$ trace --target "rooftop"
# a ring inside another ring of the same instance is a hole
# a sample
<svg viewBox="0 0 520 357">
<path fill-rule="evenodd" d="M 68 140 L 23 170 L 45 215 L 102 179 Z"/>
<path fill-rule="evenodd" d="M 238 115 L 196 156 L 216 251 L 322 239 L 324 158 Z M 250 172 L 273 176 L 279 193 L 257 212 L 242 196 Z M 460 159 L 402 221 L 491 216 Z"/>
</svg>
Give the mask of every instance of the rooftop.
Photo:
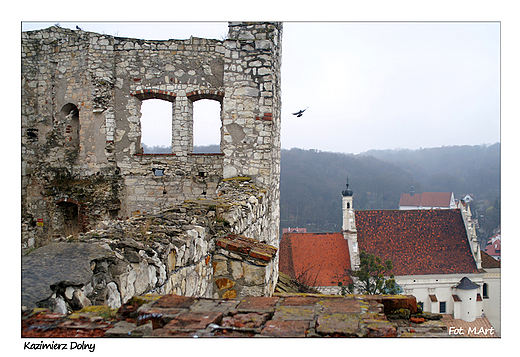
<svg viewBox="0 0 520 357">
<path fill-rule="evenodd" d="M 481 251 L 482 267 L 483 269 L 500 268 L 501 266 L 500 260 L 497 260 L 492 257 L 484 251 Z"/>
<path fill-rule="evenodd" d="M 485 252 L 492 257 L 500 257 L 501 253 L 501 242 L 500 238 L 492 240 L 490 238 L 491 243 L 488 242 L 487 246 L 485 248 Z"/>
<path fill-rule="evenodd" d="M 449 208 L 450 206 L 452 194 L 451 192 L 424 192 L 422 193 L 403 193 L 400 199 L 399 206 L 406 206 L 429 207 L 444 207 Z"/>
<path fill-rule="evenodd" d="M 468 290 L 478 289 L 478 285 L 477 285 L 470 280 L 469 278 L 465 277 L 463 277 L 460 282 L 456 287 L 457 289 Z"/>
<path fill-rule="evenodd" d="M 281 240 L 279 251 L 280 257 L 279 270 L 292 277 L 310 286 L 336 286 L 339 281 L 347 280 L 347 283 L 351 282 L 347 273 L 350 269 L 350 255 L 347 241 L 344 238 L 342 233 L 284 233 Z"/>
<path fill-rule="evenodd" d="M 394 267 L 392 271 L 394 275 L 413 275 L 469 273 L 478 273 L 469 245 L 460 210 L 388 210 L 356 211 L 355 215 L 358 234 L 359 249 L 380 257 L 384 260 L 390 259 Z"/>
</svg>

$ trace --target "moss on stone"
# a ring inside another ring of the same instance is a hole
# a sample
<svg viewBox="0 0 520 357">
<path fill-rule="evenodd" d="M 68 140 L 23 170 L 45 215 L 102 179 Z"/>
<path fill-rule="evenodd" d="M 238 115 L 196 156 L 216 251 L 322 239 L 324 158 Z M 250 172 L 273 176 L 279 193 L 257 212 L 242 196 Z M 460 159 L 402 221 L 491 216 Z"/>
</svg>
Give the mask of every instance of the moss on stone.
<svg viewBox="0 0 520 357">
<path fill-rule="evenodd" d="M 233 177 L 224 179 L 221 181 L 250 181 L 251 179 L 251 177 L 243 176 L 236 176 L 238 177 Z"/>
</svg>

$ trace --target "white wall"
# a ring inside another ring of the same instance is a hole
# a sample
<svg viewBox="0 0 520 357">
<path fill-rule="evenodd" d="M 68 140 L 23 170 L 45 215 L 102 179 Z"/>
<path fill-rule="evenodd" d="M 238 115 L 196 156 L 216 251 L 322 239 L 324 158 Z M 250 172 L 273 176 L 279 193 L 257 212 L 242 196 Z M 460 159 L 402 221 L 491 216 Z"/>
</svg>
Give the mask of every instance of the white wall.
<svg viewBox="0 0 520 357">
<path fill-rule="evenodd" d="M 496 268 L 494 269 L 486 269 L 487 273 L 483 275 L 483 282 L 487 283 L 488 289 L 488 295 L 487 299 L 482 293 L 483 301 L 483 309 L 490 322 L 495 329 L 496 333 L 500 336 L 501 330 L 501 279 L 500 268 Z"/>
<path fill-rule="evenodd" d="M 404 294 L 411 294 L 415 296 L 418 303 L 423 301 L 423 307 L 424 311 L 436 313 L 440 313 L 440 302 L 446 302 L 446 309 L 445 313 L 450 314 L 454 314 L 454 303 L 452 295 L 457 293 L 454 288 L 465 275 L 475 283 L 481 286 L 483 282 L 482 274 L 448 274 L 446 275 L 426 275 L 404 276 L 396 276 L 396 281 L 404 290 Z M 428 295 L 436 295 L 438 302 L 432 302 Z M 480 287 L 477 291 L 482 294 Z M 480 316 L 479 312 L 475 313 Z"/>
</svg>

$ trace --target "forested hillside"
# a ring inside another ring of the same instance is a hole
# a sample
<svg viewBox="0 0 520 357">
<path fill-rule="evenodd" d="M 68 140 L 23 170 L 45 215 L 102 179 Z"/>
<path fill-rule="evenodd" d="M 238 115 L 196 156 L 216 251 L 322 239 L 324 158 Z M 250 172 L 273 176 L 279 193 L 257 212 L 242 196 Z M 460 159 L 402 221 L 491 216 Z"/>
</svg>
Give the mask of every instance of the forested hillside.
<svg viewBox="0 0 520 357">
<path fill-rule="evenodd" d="M 483 236 L 490 235 L 499 224 L 500 210 L 500 143 L 489 146 L 459 146 L 414 150 L 375 150 L 357 155 L 353 155 L 297 149 L 282 150 L 281 179 L 281 228 L 292 227 L 305 227 L 310 232 L 340 231 L 341 227 L 341 192 L 345 187 L 347 175 L 354 194 L 354 208 L 358 210 L 375 209 L 397 209 L 401 193 L 408 192 L 413 185 L 415 192 L 453 192 L 456 199 L 470 193 L 475 200 L 471 205 L 474 216 L 478 214 Z"/>
</svg>

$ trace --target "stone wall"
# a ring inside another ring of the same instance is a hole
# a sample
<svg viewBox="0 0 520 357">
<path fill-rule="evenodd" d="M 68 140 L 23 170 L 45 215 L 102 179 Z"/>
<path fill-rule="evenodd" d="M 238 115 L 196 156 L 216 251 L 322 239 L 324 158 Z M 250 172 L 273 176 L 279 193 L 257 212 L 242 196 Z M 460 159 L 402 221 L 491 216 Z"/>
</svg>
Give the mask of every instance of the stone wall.
<svg viewBox="0 0 520 357">
<path fill-rule="evenodd" d="M 276 247 L 239 235 L 245 232 L 258 235 L 265 230 L 262 225 L 267 207 L 264 190 L 255 186 L 251 179 L 241 178 L 223 180 L 217 189 L 218 198 L 213 200 L 190 200 L 154 214 L 140 214 L 126 220 L 101 220 L 94 229 L 75 237 L 57 238 L 55 243 L 36 250 L 24 257 L 22 290 L 29 296 L 23 299 L 25 304 L 52 308 L 63 313 L 91 305 L 107 305 L 116 309 L 134 296 L 148 293 L 167 294 L 213 298 L 233 298 L 245 296 L 272 296 L 278 276 Z M 88 267 L 75 274 L 75 268 L 82 265 Z M 37 290 L 33 285 L 41 285 Z"/>
<path fill-rule="evenodd" d="M 124 38 L 82 31 L 74 31 L 54 26 L 47 29 L 22 33 L 22 248 L 26 250 L 48 244 L 55 238 L 88 231 L 105 219 L 125 219 L 145 213 L 156 213 L 189 200 L 210 200 L 219 198 L 218 187 L 222 180 L 240 176 L 248 176 L 264 190 L 261 216 L 252 221 L 248 214 L 227 217 L 237 223 L 236 232 L 266 244 L 278 247 L 280 150 L 280 78 L 282 23 L 250 23 L 236 22 L 230 23 L 227 40 L 200 39 L 156 41 Z M 141 148 L 141 102 L 149 99 L 161 99 L 172 103 L 172 152 L 168 154 L 145 154 Z M 221 133 L 220 154 L 193 154 L 193 103 L 201 99 L 215 100 L 221 104 Z"/>
<path fill-rule="evenodd" d="M 274 274 L 277 270 L 274 264 L 273 257 L 276 255 L 277 249 L 271 246 L 260 243 L 250 238 L 233 234 L 218 239 L 216 243 L 217 247 L 213 259 L 214 273 L 214 298 L 232 299 L 250 296 L 270 296 L 274 291 L 277 281 Z"/>
</svg>

